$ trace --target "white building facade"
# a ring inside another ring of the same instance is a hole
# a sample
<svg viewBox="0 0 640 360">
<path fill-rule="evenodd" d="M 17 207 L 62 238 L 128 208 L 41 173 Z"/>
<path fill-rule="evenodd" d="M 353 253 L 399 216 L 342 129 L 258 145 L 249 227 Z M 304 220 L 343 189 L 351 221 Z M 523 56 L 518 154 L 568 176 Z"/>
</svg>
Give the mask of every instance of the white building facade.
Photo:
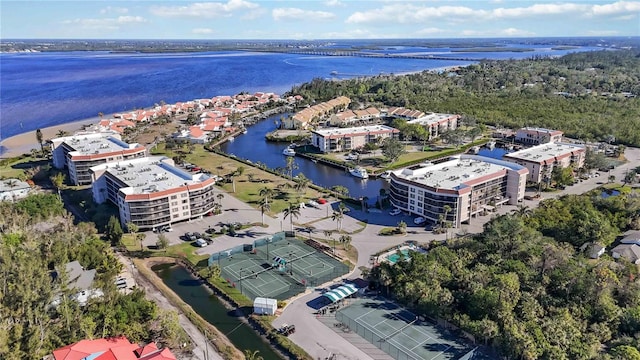
<svg viewBox="0 0 640 360">
<path fill-rule="evenodd" d="M 502 159 L 524 166 L 529 170 L 528 181 L 536 183 L 550 181 L 552 172 L 555 167 L 565 168 L 572 166 L 575 170 L 584 166 L 586 151 L 585 147 L 573 144 L 563 143 L 546 143 L 504 155 Z"/>
<path fill-rule="evenodd" d="M 120 161 L 136 158 L 145 157 L 147 152 L 145 147 L 137 143 L 131 144 L 126 143 L 121 140 L 120 135 L 111 132 L 107 133 L 98 133 L 82 134 L 57 138 L 51 140 L 51 145 L 53 160 L 53 166 L 59 169 L 67 168 L 68 174 L 68 178 L 71 183 L 75 185 L 90 185 L 92 180 L 89 169 L 94 166 L 107 163 L 114 163 Z"/>
<path fill-rule="evenodd" d="M 438 164 L 420 164 L 391 172 L 390 189 L 390 198 L 393 206 L 400 209 L 425 218 L 433 224 L 444 220 L 458 227 L 463 223 L 467 223 L 475 216 L 492 207 L 503 204 L 516 204 L 523 200 L 528 172 L 525 167 L 504 161 L 473 155 L 460 155 Z"/>
<path fill-rule="evenodd" d="M 515 137 L 515 141 L 521 143 L 531 145 L 535 145 L 547 143 L 556 143 L 562 141 L 563 132 L 558 130 L 554 130 L 542 128 L 530 127 L 525 127 L 517 130 Z"/>
<path fill-rule="evenodd" d="M 427 128 L 429 132 L 429 139 L 437 138 L 442 132 L 454 130 L 458 127 L 458 122 L 460 118 L 460 115 L 451 114 L 433 113 L 429 113 L 419 118 L 407 121 L 408 124 L 418 124 L 423 126 Z"/>
<path fill-rule="evenodd" d="M 118 206 L 121 223 L 125 224 L 129 222 L 137 225 L 142 229 L 149 229 L 181 221 L 200 218 L 211 213 L 214 207 L 216 191 L 214 178 L 204 174 L 192 174 L 175 167 L 172 159 L 165 157 L 148 157 L 125 161 L 114 164 L 104 164 L 91 168 L 93 181 L 92 192 L 94 200 L 98 203 L 109 201 Z"/>
<path fill-rule="evenodd" d="M 331 128 L 312 131 L 312 144 L 318 148 L 324 153 L 331 152 L 349 151 L 363 147 L 366 143 L 375 143 L 380 144 L 385 138 L 398 138 L 400 130 L 384 125 L 373 125 L 367 126 L 347 128 Z"/>
</svg>

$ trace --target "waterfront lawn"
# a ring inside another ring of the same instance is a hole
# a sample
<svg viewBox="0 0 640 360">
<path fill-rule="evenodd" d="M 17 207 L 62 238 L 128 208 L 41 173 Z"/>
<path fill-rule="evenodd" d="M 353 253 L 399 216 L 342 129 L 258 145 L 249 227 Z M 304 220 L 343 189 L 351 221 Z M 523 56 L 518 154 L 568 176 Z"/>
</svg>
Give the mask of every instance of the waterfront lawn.
<svg viewBox="0 0 640 360">
<path fill-rule="evenodd" d="M 0 177 L 4 179 L 11 178 L 15 178 L 22 179 L 26 177 L 25 170 L 31 168 L 38 166 L 43 166 L 48 164 L 48 160 L 39 158 L 34 158 L 29 155 L 24 154 L 19 156 L 11 158 L 1 159 L 0 162 Z"/>
<path fill-rule="evenodd" d="M 164 252 L 165 256 L 177 258 L 182 258 L 186 259 L 194 266 L 206 266 L 206 261 L 209 256 L 205 254 L 201 255 L 195 253 L 196 247 L 189 241 L 167 247 L 165 250 L 158 251 L 160 253 Z M 205 259 L 205 265 L 200 263 Z"/>
<path fill-rule="evenodd" d="M 202 145 L 196 145 L 191 154 L 184 154 L 187 161 L 209 171 L 213 174 L 224 178 L 236 174 L 233 178 L 233 182 L 221 184 L 222 188 L 240 200 L 258 209 L 261 198 L 259 194 L 261 189 L 267 187 L 275 189 L 279 186 L 285 189 L 281 191 L 275 190 L 275 197 L 272 202 L 270 214 L 275 214 L 281 212 L 288 207 L 290 202 L 295 203 L 305 202 L 309 199 L 316 199 L 325 195 L 309 187 L 303 195 L 292 189 L 293 182 L 254 166 L 214 153 L 205 150 Z M 173 157 L 177 155 L 173 150 L 164 150 L 164 144 L 159 144 L 152 153 Z M 237 175 L 239 169 L 243 169 L 241 175 Z M 233 190 L 235 182 L 235 193 Z"/>
</svg>

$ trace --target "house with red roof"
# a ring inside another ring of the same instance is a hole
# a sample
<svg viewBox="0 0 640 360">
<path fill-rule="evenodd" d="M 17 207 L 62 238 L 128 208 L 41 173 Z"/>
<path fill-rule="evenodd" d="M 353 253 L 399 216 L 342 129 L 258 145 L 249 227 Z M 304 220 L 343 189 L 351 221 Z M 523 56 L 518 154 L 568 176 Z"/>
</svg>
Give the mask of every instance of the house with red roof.
<svg viewBox="0 0 640 360">
<path fill-rule="evenodd" d="M 146 345 L 140 346 L 134 343 L 130 343 L 128 339 L 124 336 L 115 338 L 88 340 L 83 340 L 54 350 L 52 355 L 48 359 L 59 360 L 175 360 L 176 358 L 168 348 L 159 349 L 155 343 L 150 343 Z"/>
</svg>

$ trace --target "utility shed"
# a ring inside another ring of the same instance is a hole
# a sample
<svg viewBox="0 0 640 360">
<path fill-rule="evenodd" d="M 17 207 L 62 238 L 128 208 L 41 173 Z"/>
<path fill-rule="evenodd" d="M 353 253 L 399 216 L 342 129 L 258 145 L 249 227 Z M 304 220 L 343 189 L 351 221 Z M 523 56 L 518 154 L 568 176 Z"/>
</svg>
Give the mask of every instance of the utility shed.
<svg viewBox="0 0 640 360">
<path fill-rule="evenodd" d="M 264 315 L 275 315 L 277 308 L 277 301 L 276 299 L 260 297 L 256 297 L 254 301 L 254 313 Z"/>
</svg>

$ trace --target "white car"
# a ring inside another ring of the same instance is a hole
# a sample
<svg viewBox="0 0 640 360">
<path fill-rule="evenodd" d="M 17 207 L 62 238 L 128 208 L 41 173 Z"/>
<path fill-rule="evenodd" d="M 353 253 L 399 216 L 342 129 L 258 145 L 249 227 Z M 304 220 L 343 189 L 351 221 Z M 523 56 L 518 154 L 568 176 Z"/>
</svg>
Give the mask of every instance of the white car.
<svg viewBox="0 0 640 360">
<path fill-rule="evenodd" d="M 426 218 L 422 217 L 418 217 L 414 219 L 414 224 L 419 225 L 424 223 L 425 221 L 426 223 Z"/>
<path fill-rule="evenodd" d="M 195 241 L 195 245 L 201 247 L 206 247 L 204 246 L 208 245 L 207 241 L 201 238 L 200 238 Z"/>
<path fill-rule="evenodd" d="M 313 200 L 309 200 L 307 203 L 308 205 L 312 207 L 316 207 L 316 208 L 320 206 L 321 205 L 317 202 Z"/>
<path fill-rule="evenodd" d="M 389 215 L 394 216 L 401 214 L 403 212 L 400 209 L 396 208 L 393 209 L 393 210 L 389 212 Z"/>
</svg>

